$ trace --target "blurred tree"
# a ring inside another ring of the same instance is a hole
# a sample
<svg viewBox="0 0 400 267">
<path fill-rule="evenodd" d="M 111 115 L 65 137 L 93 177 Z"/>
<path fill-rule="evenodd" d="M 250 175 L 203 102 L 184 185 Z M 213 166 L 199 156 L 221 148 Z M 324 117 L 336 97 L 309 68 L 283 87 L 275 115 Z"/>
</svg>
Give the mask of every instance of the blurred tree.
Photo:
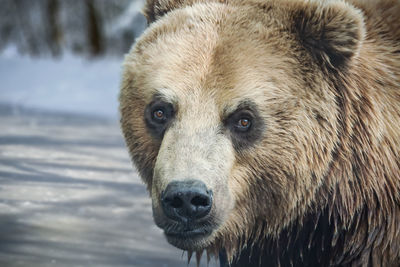
<svg viewBox="0 0 400 267">
<path fill-rule="evenodd" d="M 88 31 L 87 35 L 89 39 L 90 47 L 90 51 L 92 55 L 96 55 L 101 54 L 102 50 L 104 50 L 103 45 L 103 35 L 101 26 L 101 22 L 102 18 L 101 17 L 98 13 L 94 4 L 94 0 L 86 0 L 87 18 Z"/>
<path fill-rule="evenodd" d="M 119 55 L 126 53 L 134 41 L 135 37 L 142 32 L 146 24 L 145 20 L 139 12 L 143 4 L 142 0 L 83 0 L 79 1 L 45 0 L 0 0 L 0 51 L 10 46 L 15 46 L 20 53 L 35 56 L 42 56 L 46 55 L 59 56 L 65 51 L 70 51 L 88 56 Z"/>
<path fill-rule="evenodd" d="M 47 7 L 46 11 L 47 11 L 48 24 L 47 25 L 47 39 L 48 45 L 53 56 L 57 56 L 61 53 L 62 35 L 62 31 L 61 26 L 59 20 L 60 12 L 60 8 L 59 1 L 57 0 L 48 0 Z"/>
</svg>

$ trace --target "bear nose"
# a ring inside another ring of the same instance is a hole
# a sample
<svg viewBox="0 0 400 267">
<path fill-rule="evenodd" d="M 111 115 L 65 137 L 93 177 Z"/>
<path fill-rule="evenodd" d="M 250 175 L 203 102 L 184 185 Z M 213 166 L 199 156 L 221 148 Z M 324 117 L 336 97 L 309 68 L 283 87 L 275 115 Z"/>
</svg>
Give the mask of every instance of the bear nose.
<svg viewBox="0 0 400 267">
<path fill-rule="evenodd" d="M 200 219 L 206 216 L 210 212 L 212 204 L 212 191 L 207 189 L 206 185 L 202 182 L 198 180 L 190 180 L 186 181 L 174 181 L 168 184 L 168 185 L 162 194 L 161 199 L 162 207 L 164 212 L 167 217 L 174 220 L 186 222 Z"/>
</svg>

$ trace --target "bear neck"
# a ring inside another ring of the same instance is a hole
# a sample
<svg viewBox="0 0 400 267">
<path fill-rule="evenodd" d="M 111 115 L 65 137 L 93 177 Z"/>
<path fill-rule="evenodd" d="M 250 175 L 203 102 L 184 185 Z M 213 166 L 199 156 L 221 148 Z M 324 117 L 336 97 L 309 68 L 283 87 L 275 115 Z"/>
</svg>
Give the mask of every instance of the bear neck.
<svg viewBox="0 0 400 267">
<path fill-rule="evenodd" d="M 375 224 L 370 220 L 373 215 L 366 206 L 355 214 L 351 223 L 342 221 L 339 215 L 336 211 L 332 211 L 331 207 L 327 206 L 320 212 L 312 213 L 297 221 L 287 228 L 283 230 L 277 238 L 265 237 L 267 238 L 251 238 L 247 243 L 248 245 L 235 257 L 230 265 L 223 250 L 220 254 L 220 267 L 271 266 L 305 266 L 372 266 L 392 266 L 396 259 L 391 253 L 396 254 L 399 248 L 390 248 L 389 241 L 398 246 L 400 240 L 392 240 L 386 233 L 388 225 L 387 223 L 381 225 Z M 383 254 L 373 252 L 376 247 L 380 247 L 379 251 L 386 250 Z M 395 231 L 399 224 L 396 226 L 392 225 L 392 230 Z M 390 249 L 395 250 L 390 253 Z"/>
</svg>

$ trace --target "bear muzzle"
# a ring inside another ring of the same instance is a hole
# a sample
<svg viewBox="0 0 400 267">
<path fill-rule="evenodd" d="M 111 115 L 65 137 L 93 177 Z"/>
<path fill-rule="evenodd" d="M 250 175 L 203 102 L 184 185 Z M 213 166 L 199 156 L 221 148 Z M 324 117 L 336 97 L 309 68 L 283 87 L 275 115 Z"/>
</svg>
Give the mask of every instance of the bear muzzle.
<svg viewBox="0 0 400 267">
<path fill-rule="evenodd" d="M 203 225 L 207 225 L 207 218 L 210 213 L 212 207 L 213 197 L 212 190 L 207 188 L 203 182 L 199 180 L 187 180 L 183 181 L 173 181 L 169 183 L 164 191 L 162 192 L 160 202 L 165 216 L 169 219 L 177 223 L 179 227 L 172 229 L 164 229 L 166 234 L 171 236 L 185 238 L 192 236 L 207 235 L 210 231 Z"/>
<path fill-rule="evenodd" d="M 165 214 L 168 218 L 185 223 L 192 220 L 197 220 L 203 218 L 209 214 L 212 204 L 212 190 L 208 190 L 205 184 L 198 180 L 190 180 L 188 181 L 174 181 L 168 184 L 168 185 L 162 194 L 161 199 L 162 207 Z"/>
</svg>

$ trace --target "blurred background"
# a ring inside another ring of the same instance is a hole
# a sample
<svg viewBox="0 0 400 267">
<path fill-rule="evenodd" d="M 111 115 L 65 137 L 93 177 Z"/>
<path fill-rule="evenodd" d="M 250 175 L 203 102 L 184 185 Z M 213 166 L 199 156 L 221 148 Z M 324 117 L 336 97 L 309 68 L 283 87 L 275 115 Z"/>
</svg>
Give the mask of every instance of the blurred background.
<svg viewBox="0 0 400 267">
<path fill-rule="evenodd" d="M 15 107 L 29 107 L 50 110 L 92 114 L 113 118 L 117 118 L 117 99 L 119 79 L 123 55 L 128 52 L 136 37 L 140 35 L 146 26 L 145 18 L 139 12 L 143 4 L 143 0 L 74 0 L 70 1 L 54 0 L 0 0 L 0 80 L 1 84 L 0 101 L 4 104 L 10 104 Z"/>
<path fill-rule="evenodd" d="M 123 57 L 146 26 L 145 18 L 139 12 L 144 3 L 139 0 L 0 0 L 0 267 L 27 266 L 31 267 L 62 266 L 186 266 L 186 254 L 167 244 L 160 229 L 155 226 L 152 219 L 150 198 L 131 163 L 118 124 L 118 95 Z M 209 266 L 217 266 L 216 262 L 212 260 Z M 203 255 L 202 266 L 207 265 Z M 193 261 L 189 266 L 196 266 Z"/>
</svg>

